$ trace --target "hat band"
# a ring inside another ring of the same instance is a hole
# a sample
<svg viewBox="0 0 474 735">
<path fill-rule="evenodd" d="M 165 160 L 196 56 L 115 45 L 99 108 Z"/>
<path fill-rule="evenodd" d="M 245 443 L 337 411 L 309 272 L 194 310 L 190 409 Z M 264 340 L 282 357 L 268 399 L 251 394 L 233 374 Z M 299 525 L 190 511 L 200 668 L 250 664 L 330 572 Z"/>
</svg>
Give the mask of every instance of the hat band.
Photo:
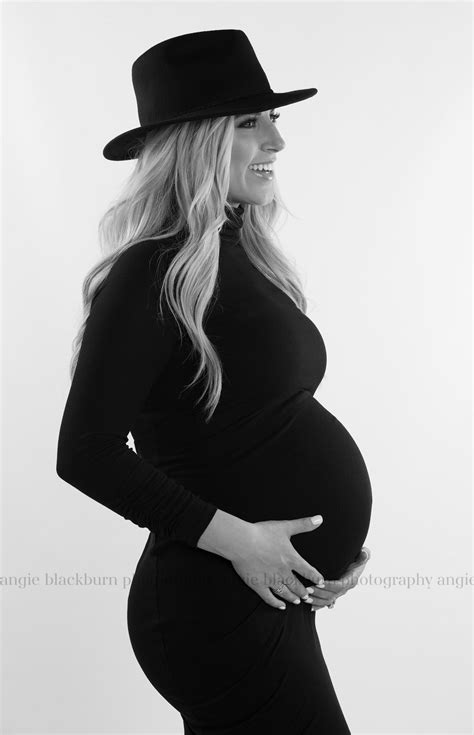
<svg viewBox="0 0 474 735">
<path fill-rule="evenodd" d="M 251 94 L 228 97 L 221 97 L 197 106 L 191 107 L 186 107 L 186 112 L 182 113 L 182 108 L 179 112 L 175 113 L 168 110 L 166 111 L 161 110 L 161 114 L 157 117 L 148 120 L 144 119 L 140 120 L 141 125 L 157 124 L 163 119 L 184 117 L 189 118 L 190 115 L 197 114 L 203 111 L 212 110 L 214 108 L 218 108 L 224 105 L 231 104 L 235 102 L 243 101 L 251 103 L 253 98 L 261 100 L 261 97 L 267 94 L 273 94 L 273 90 L 268 86 L 267 88 Z"/>
</svg>

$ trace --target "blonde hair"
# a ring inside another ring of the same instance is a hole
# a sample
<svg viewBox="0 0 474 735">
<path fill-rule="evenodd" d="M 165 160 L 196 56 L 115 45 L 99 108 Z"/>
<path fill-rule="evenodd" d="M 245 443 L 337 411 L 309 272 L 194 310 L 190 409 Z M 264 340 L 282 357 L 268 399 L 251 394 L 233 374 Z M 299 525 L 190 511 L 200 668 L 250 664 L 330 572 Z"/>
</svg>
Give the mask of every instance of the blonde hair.
<svg viewBox="0 0 474 735">
<path fill-rule="evenodd" d="M 145 137 L 133 170 L 119 195 L 102 217 L 98 227 L 100 247 L 105 256 L 87 273 L 82 286 L 83 322 L 73 343 L 73 354 L 70 367 L 71 380 L 74 374 L 93 298 L 115 262 L 125 250 L 144 240 L 169 240 L 174 243 L 176 252 L 159 284 L 161 288 L 159 300 L 161 317 L 163 296 L 180 329 L 184 327 L 199 358 L 199 365 L 193 381 L 184 388 L 191 388 L 203 373 L 205 386 L 197 402 L 206 396 L 207 423 L 211 418 L 219 401 L 222 388 L 222 366 L 218 353 L 204 331 L 203 318 L 214 291 L 218 273 L 219 253 L 219 233 L 228 216 L 225 209 L 230 180 L 230 168 L 234 126 L 234 115 L 167 125 L 149 132 Z M 245 205 L 241 237 L 243 247 L 254 266 L 269 280 L 287 294 L 305 314 L 308 305 L 299 278 L 289 260 L 274 242 L 276 235 L 273 227 L 284 206 L 274 181 L 274 199 L 267 205 Z M 188 235 L 176 249 L 176 236 L 184 231 Z"/>
</svg>

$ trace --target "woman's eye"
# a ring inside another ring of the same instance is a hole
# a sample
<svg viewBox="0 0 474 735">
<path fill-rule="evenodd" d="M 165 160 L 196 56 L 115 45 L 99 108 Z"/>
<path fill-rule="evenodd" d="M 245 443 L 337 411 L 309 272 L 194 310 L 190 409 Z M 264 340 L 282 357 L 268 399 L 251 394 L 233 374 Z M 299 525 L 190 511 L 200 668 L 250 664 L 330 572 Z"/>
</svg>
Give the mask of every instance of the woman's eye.
<svg viewBox="0 0 474 735">
<path fill-rule="evenodd" d="M 239 127 L 243 127 L 247 125 L 249 123 L 256 123 L 258 118 L 254 117 L 248 119 L 239 125 Z M 280 117 L 280 113 L 275 113 L 270 116 L 272 119 L 274 123 Z"/>
</svg>

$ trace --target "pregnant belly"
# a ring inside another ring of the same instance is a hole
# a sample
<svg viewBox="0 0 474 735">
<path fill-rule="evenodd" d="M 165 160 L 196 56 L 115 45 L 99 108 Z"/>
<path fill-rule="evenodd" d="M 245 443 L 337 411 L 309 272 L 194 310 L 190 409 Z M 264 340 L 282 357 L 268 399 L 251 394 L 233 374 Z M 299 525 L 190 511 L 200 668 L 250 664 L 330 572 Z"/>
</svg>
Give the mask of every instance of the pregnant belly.
<svg viewBox="0 0 474 735">
<path fill-rule="evenodd" d="M 328 579 L 337 579 L 355 558 L 364 542 L 369 528 L 372 504 L 371 484 L 365 462 L 353 438 L 343 425 L 307 391 L 302 391 L 278 409 L 275 405 L 269 408 L 267 415 L 258 414 L 258 421 L 245 427 L 239 437 L 234 437 L 234 452 L 217 471 L 212 482 L 204 482 L 201 494 L 208 498 L 220 508 L 249 521 L 294 519 L 319 514 L 323 516 L 323 524 L 311 531 L 291 536 L 291 543 L 302 556 Z M 305 584 L 308 580 L 298 575 Z"/>
</svg>

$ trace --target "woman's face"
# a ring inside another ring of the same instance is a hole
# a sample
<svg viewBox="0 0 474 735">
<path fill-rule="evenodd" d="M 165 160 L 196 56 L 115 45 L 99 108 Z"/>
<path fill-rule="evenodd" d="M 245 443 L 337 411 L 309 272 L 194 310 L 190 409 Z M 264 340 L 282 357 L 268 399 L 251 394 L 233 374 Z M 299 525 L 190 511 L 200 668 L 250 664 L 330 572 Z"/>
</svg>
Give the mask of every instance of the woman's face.
<svg viewBox="0 0 474 735">
<path fill-rule="evenodd" d="M 276 120 L 281 114 L 273 109 L 268 111 L 251 114 L 237 115 L 234 121 L 234 136 L 232 148 L 228 200 L 232 205 L 243 204 L 251 204 L 264 205 L 270 203 L 274 198 L 272 174 L 252 170 L 249 165 L 270 162 L 275 168 L 276 153 L 285 147 L 285 143 L 276 126 Z"/>
</svg>

